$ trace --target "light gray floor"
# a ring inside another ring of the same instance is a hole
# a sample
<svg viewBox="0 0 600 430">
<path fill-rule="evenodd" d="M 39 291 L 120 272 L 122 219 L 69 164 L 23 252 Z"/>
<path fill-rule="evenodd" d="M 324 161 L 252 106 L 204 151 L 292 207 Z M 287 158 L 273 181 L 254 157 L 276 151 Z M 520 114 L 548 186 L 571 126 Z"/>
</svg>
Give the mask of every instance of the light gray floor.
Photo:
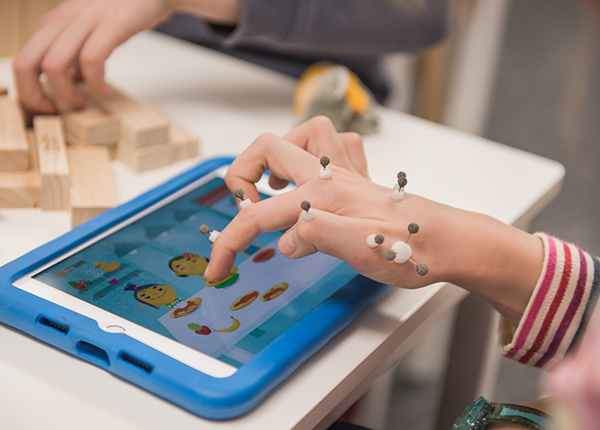
<svg viewBox="0 0 600 430">
<path fill-rule="evenodd" d="M 590 45 L 582 54 L 583 61 L 575 59 L 577 40 L 582 31 L 582 15 L 571 0 L 513 0 L 503 57 L 487 135 L 490 139 L 561 161 L 566 167 L 567 173 L 562 194 L 550 207 L 533 222 L 532 231 L 544 231 L 577 244 L 596 255 L 600 255 L 600 201 L 600 144 L 600 82 L 597 46 Z M 440 380 L 416 381 L 400 376 L 395 386 L 387 430 L 432 430 L 435 422 L 435 411 L 440 389 Z M 495 397 L 496 401 L 520 403 L 535 398 L 541 393 L 541 372 L 503 358 L 500 379 Z M 578 61 L 582 62 L 589 73 L 590 85 L 586 86 L 585 72 L 575 80 L 576 86 L 566 90 L 569 77 Z M 583 95 L 581 105 L 568 100 L 580 89 Z M 591 40 L 600 40 L 600 34 L 592 34 Z"/>
</svg>

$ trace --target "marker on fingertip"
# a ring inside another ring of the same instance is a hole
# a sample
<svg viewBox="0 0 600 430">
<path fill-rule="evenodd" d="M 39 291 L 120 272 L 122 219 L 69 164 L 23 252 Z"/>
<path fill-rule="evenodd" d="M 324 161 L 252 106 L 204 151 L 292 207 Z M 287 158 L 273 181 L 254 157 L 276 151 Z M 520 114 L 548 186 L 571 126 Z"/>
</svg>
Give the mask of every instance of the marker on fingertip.
<svg viewBox="0 0 600 430">
<path fill-rule="evenodd" d="M 404 187 L 408 184 L 406 173 L 401 170 L 397 175 L 397 183 L 394 185 L 391 197 L 393 200 L 400 201 L 404 199 Z"/>
<path fill-rule="evenodd" d="M 372 234 L 367 237 L 366 241 L 368 246 L 372 248 L 376 248 L 377 247 L 384 242 L 385 238 L 382 234 Z"/>
<path fill-rule="evenodd" d="M 332 177 L 332 173 L 331 169 L 327 167 L 330 163 L 330 159 L 326 156 L 322 156 L 320 160 L 322 167 L 319 171 L 319 178 L 325 180 L 329 179 Z"/>
<path fill-rule="evenodd" d="M 249 199 L 245 199 L 244 197 L 244 193 L 243 189 L 239 188 L 234 191 L 234 196 L 240 200 L 239 205 L 240 209 L 244 209 L 252 205 L 252 201 Z"/>
<path fill-rule="evenodd" d="M 201 225 L 199 229 L 200 233 L 209 235 L 209 240 L 213 245 L 215 241 L 216 241 L 220 234 L 220 232 L 216 230 L 210 231 L 209 227 L 207 225 L 203 224 L 204 225 Z"/>
<path fill-rule="evenodd" d="M 311 207 L 310 203 L 307 201 L 302 201 L 301 206 L 302 210 L 303 210 L 302 214 L 302 218 L 306 221 L 310 221 L 314 219 L 316 217 L 316 213 L 315 212 Z"/>
</svg>

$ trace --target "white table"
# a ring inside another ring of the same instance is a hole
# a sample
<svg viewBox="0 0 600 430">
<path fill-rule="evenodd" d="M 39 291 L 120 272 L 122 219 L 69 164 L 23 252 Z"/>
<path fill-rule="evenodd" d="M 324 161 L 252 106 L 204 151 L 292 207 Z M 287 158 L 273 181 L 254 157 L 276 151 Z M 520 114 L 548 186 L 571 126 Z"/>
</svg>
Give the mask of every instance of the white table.
<svg viewBox="0 0 600 430">
<path fill-rule="evenodd" d="M 7 429 L 164 429 L 293 429 L 326 428 L 405 352 L 426 329 L 466 296 L 462 290 L 447 284 L 437 284 L 417 291 L 393 289 L 302 366 L 253 410 L 239 418 L 222 422 L 203 419 L 79 359 L 47 346 L 5 326 L 0 326 L 0 428 Z M 201 137 L 203 156 L 238 153 L 263 131 L 284 134 L 293 124 L 291 109 L 294 79 L 217 53 L 152 33 L 146 33 L 135 37 L 114 52 L 107 66 L 109 80 L 133 95 L 153 104 Z M 406 170 L 410 179 L 409 191 L 452 205 L 489 214 L 507 223 L 525 225 L 557 195 L 565 171 L 559 163 L 390 110 L 381 109 L 381 132 L 365 139 L 373 181 L 392 186 L 398 169 Z M 0 265 L 69 230 L 67 214 L 42 212 L 38 210 L 0 210 Z M 125 201 L 193 165 L 197 159 L 135 175 L 115 161 L 113 167 L 119 201 Z M 0 60 L 0 82 L 9 80 L 9 60 Z"/>
</svg>

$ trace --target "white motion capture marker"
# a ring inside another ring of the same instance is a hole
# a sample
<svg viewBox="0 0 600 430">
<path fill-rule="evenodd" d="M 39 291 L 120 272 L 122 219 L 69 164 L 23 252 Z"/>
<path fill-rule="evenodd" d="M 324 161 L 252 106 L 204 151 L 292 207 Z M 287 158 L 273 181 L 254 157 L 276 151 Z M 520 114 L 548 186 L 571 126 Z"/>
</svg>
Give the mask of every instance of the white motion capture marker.
<svg viewBox="0 0 600 430">
<path fill-rule="evenodd" d="M 245 199 L 239 202 L 240 209 L 244 209 L 252 205 L 252 201 L 249 199 Z"/>
<path fill-rule="evenodd" d="M 209 240 L 213 245 L 215 241 L 216 241 L 220 234 L 220 232 L 215 230 L 211 232 L 207 225 L 203 224 L 204 225 L 201 225 L 199 229 L 200 233 L 205 234 L 209 234 Z"/>
<path fill-rule="evenodd" d="M 372 234 L 367 237 L 366 241 L 367 245 L 371 247 L 371 248 L 375 248 L 384 242 L 384 236 L 380 234 Z"/>
<path fill-rule="evenodd" d="M 215 242 L 218 238 L 221 232 L 214 230 L 210 233 L 209 238 L 209 240 L 213 245 Z"/>
<path fill-rule="evenodd" d="M 398 241 L 393 244 L 391 249 L 396 253 L 396 255 L 393 261 L 398 264 L 402 264 L 408 261 L 412 254 L 412 248 L 406 242 Z"/>
<path fill-rule="evenodd" d="M 319 178 L 325 180 L 330 179 L 332 176 L 332 170 L 327 167 L 330 162 L 329 158 L 325 156 L 322 156 L 320 160 L 322 167 L 319 171 Z"/>
<path fill-rule="evenodd" d="M 305 221 L 309 221 L 313 220 L 316 216 L 315 212 L 311 207 L 310 203 L 308 201 L 304 201 L 301 203 L 301 207 L 303 211 L 302 213 L 302 217 Z"/>
<path fill-rule="evenodd" d="M 397 201 L 401 201 L 404 199 L 405 195 L 404 196 L 404 191 L 399 189 L 395 189 L 392 193 L 391 195 L 392 199 Z"/>
<path fill-rule="evenodd" d="M 239 188 L 234 191 L 234 196 L 240 200 L 239 205 L 240 209 L 244 209 L 252 205 L 252 201 L 249 199 L 244 199 L 244 191 L 240 188 Z"/>
<path fill-rule="evenodd" d="M 394 185 L 391 197 L 394 200 L 399 201 L 403 200 L 405 196 L 404 192 L 404 188 L 408 182 L 406 177 L 406 173 L 401 171 L 397 176 L 397 183 Z"/>
</svg>

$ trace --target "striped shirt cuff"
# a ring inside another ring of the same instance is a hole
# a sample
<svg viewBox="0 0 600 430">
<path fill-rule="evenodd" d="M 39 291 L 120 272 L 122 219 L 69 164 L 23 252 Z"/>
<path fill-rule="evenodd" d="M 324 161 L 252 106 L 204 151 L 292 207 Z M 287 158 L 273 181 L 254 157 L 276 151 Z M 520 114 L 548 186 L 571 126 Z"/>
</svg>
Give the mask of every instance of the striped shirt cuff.
<svg viewBox="0 0 600 430">
<path fill-rule="evenodd" d="M 500 334 L 502 353 L 507 357 L 528 365 L 545 369 L 549 369 L 561 360 L 569 349 L 580 328 L 587 318 L 586 310 L 597 295 L 598 283 L 598 260 L 575 246 L 543 233 L 535 233 L 544 243 L 544 266 L 540 278 L 517 329 L 505 321 L 501 321 Z"/>
</svg>

